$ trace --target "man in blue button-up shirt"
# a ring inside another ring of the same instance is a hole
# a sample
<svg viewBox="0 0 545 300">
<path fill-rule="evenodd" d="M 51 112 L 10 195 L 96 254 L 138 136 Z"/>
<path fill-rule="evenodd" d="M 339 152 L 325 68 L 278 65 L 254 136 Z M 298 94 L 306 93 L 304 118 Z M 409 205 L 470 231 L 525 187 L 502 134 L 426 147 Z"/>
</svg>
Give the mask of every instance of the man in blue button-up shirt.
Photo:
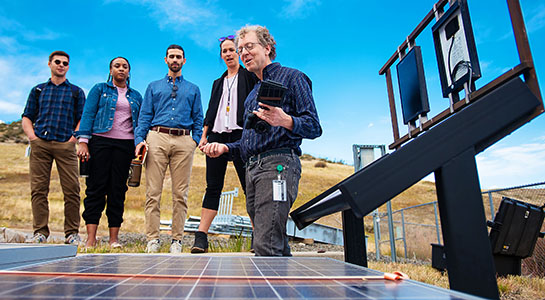
<svg viewBox="0 0 545 300">
<path fill-rule="evenodd" d="M 64 197 L 64 227 L 66 243 L 77 244 L 81 241 L 78 234 L 80 221 L 80 203 L 78 173 L 78 163 L 75 146 L 77 140 L 73 136 L 74 131 L 79 125 L 85 100 L 84 92 L 78 87 L 70 83 L 66 78 L 66 74 L 69 68 L 69 55 L 62 51 L 54 51 L 49 57 L 48 65 L 51 70 L 51 77 L 47 82 L 35 86 L 30 93 L 22 117 L 22 127 L 30 142 L 31 150 L 29 164 L 34 235 L 30 241 L 37 243 L 45 242 L 50 232 L 48 226 L 49 211 L 48 202 L 48 196 L 52 164 L 55 160 Z"/>
<path fill-rule="evenodd" d="M 186 62 L 185 53 L 182 47 L 178 45 L 172 45 L 167 48 L 165 60 L 169 70 L 167 76 L 149 84 L 143 100 L 135 134 L 136 154 L 140 153 L 140 149 L 147 144 L 148 152 L 145 164 L 146 170 L 146 202 L 145 206 L 146 232 L 148 242 L 146 252 L 151 253 L 158 252 L 160 245 L 159 235 L 160 217 L 160 203 L 165 172 L 169 166 L 172 182 L 172 198 L 173 204 L 171 253 L 180 253 L 182 249 L 182 240 L 187 212 L 187 198 L 194 151 L 200 140 L 202 134 L 203 118 L 200 90 L 196 85 L 184 79 L 182 75 L 182 67 Z"/>
<path fill-rule="evenodd" d="M 263 132 L 246 122 L 241 139 L 234 143 L 210 143 L 201 149 L 209 156 L 216 157 L 226 152 L 238 152 L 246 163 L 246 188 L 247 210 L 254 227 L 254 249 L 257 256 L 291 256 L 286 233 L 286 224 L 289 211 L 296 198 L 301 171 L 301 165 L 298 157 L 301 153 L 300 146 L 303 138 L 313 139 L 320 136 L 322 132 L 313 98 L 310 79 L 303 73 L 295 69 L 284 67 L 277 63 L 271 63 L 276 55 L 275 41 L 266 28 L 261 26 L 248 26 L 241 29 L 237 34 L 238 53 L 247 69 L 255 74 L 260 80 L 245 100 L 246 120 L 252 113 L 272 126 Z M 281 84 L 287 88 L 279 108 L 258 101 L 260 87 L 267 79 Z"/>
</svg>

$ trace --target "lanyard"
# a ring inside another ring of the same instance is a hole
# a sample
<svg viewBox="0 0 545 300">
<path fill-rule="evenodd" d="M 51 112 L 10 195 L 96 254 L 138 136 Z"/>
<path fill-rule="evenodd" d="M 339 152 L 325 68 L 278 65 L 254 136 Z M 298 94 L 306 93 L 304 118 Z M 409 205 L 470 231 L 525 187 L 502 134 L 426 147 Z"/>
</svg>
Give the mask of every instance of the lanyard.
<svg viewBox="0 0 545 300">
<path fill-rule="evenodd" d="M 235 81 L 237 80 L 238 74 L 238 72 L 233 78 L 233 79 L 230 84 L 229 82 L 229 78 L 226 77 L 227 84 L 228 90 L 228 94 L 226 110 L 226 114 L 228 114 L 230 110 L 231 94 L 231 90 L 233 86 Z"/>
</svg>

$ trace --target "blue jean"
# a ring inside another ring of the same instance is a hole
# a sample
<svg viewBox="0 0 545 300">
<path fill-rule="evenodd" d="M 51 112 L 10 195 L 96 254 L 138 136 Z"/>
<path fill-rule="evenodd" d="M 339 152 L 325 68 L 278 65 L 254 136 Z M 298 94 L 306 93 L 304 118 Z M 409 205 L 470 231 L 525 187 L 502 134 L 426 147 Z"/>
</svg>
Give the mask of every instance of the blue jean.
<svg viewBox="0 0 545 300">
<path fill-rule="evenodd" d="M 297 196 L 298 190 L 298 186 L 301 174 L 301 164 L 297 155 L 288 153 L 289 154 L 277 154 L 265 157 L 248 164 L 246 168 L 246 191 L 247 211 L 253 223 L 254 229 L 254 237 L 253 244 L 256 256 L 291 256 L 291 253 L 286 232 L 286 225 L 289 212 Z M 273 201 L 273 180 L 278 179 L 277 165 L 282 165 L 281 179 L 286 181 L 286 185 L 287 197 L 286 201 Z"/>
</svg>

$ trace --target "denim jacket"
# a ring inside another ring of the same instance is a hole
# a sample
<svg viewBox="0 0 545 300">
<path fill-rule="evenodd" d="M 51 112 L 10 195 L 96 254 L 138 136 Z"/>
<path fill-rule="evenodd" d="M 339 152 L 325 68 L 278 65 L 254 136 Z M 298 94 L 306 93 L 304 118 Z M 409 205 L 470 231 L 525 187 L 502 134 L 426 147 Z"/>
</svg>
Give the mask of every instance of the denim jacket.
<svg viewBox="0 0 545 300">
<path fill-rule="evenodd" d="M 89 92 L 88 97 L 85 103 L 81 120 L 79 131 L 75 132 L 77 137 L 90 138 L 93 133 L 102 133 L 110 131 L 112 129 L 117 100 L 118 96 L 116 87 L 110 82 L 98 83 Z M 137 122 L 142 101 L 142 97 L 140 93 L 134 89 L 128 87 L 126 97 L 130 104 L 132 117 L 133 129 L 137 127 Z"/>
</svg>

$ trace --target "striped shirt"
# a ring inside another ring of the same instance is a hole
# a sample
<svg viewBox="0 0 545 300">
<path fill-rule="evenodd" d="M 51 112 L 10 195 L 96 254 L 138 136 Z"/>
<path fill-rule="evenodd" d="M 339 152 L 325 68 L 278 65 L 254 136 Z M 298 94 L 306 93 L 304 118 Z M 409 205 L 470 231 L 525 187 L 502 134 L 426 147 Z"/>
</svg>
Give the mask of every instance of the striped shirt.
<svg viewBox="0 0 545 300">
<path fill-rule="evenodd" d="M 49 79 L 45 84 L 41 84 L 34 87 L 29 94 L 25 108 L 22 116 L 31 120 L 34 124 L 34 130 L 36 135 L 42 139 L 63 142 L 68 141 L 73 134 L 75 128 L 81 117 L 85 100 L 85 95 L 82 89 L 74 85 L 70 84 L 68 80 L 58 85 L 53 84 Z M 39 99 L 36 99 L 37 87 L 43 86 Z M 72 87 L 77 93 L 77 98 L 73 98 Z"/>
<path fill-rule="evenodd" d="M 303 138 L 313 139 L 318 137 L 323 133 L 320 124 L 312 94 L 312 84 L 310 79 L 303 73 L 295 69 L 284 67 L 277 63 L 272 63 L 265 67 L 263 71 L 263 80 L 272 80 L 281 83 L 288 88 L 282 102 L 282 106 L 283 111 L 292 117 L 294 126 L 292 131 L 280 126 L 272 127 L 267 133 L 263 134 L 257 132 L 253 129 L 244 129 L 242 135 L 241 139 L 234 143 L 227 143 L 229 150 L 235 153 L 239 153 L 245 162 L 250 157 L 266 151 L 282 148 L 286 148 L 293 149 L 299 156 L 302 153 L 300 147 Z M 258 82 L 248 96 L 245 102 L 245 120 L 252 111 L 259 109 L 257 97 L 261 82 Z"/>
</svg>

